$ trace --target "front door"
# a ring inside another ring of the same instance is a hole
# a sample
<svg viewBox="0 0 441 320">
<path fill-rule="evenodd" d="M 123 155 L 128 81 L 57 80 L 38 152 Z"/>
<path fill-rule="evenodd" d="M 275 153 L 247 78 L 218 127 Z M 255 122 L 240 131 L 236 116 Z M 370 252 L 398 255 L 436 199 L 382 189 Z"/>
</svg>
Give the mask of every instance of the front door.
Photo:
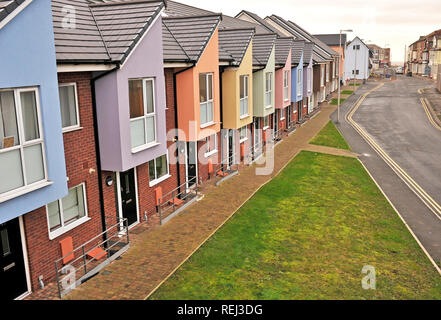
<svg viewBox="0 0 441 320">
<path fill-rule="evenodd" d="M 279 122 L 280 118 L 279 113 L 281 110 L 277 109 L 275 110 L 275 114 L 274 131 L 274 135 L 277 137 L 279 129 Z"/>
<path fill-rule="evenodd" d="M 136 189 L 135 184 L 136 183 L 135 176 L 135 168 L 125 172 L 120 172 L 120 189 L 121 199 L 122 217 L 128 219 L 128 227 L 132 226 L 138 222 L 137 201 Z"/>
<path fill-rule="evenodd" d="M 187 145 L 187 183 L 188 187 L 190 187 L 196 184 L 197 184 L 197 149 L 196 151 L 197 142 L 188 142 Z"/>
<path fill-rule="evenodd" d="M 295 103 L 297 104 L 298 120 L 301 121 L 302 121 L 303 117 L 302 112 L 302 101 Z"/>
<path fill-rule="evenodd" d="M 21 237 L 19 220 L 18 218 L 0 225 L 0 284 L 0 300 L 12 300 L 22 295 L 28 291 L 24 259 Z"/>
</svg>

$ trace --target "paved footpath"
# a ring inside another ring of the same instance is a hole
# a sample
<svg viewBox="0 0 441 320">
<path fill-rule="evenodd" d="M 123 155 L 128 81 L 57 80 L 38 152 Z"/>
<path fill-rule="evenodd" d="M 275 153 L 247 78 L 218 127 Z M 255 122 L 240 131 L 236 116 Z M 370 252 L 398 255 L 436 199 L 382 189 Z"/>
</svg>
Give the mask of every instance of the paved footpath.
<svg viewBox="0 0 441 320">
<path fill-rule="evenodd" d="M 214 232 L 226 221 L 264 184 L 270 180 L 303 149 L 310 148 L 306 145 L 328 122 L 331 114 L 336 108 L 324 104 L 320 113 L 301 127 L 275 147 L 275 161 L 273 174 L 265 176 L 256 176 L 255 171 L 257 165 L 244 167 L 240 173 L 217 187 L 210 188 L 208 192 L 204 192 L 205 197 L 161 227 L 138 234 L 136 241 L 128 252 L 119 260 L 115 261 L 96 276 L 69 294 L 64 298 L 73 300 L 102 299 L 123 299 L 142 300 L 176 269 L 184 261 Z M 48 299 L 55 298 L 39 294 L 38 299 Z"/>
</svg>

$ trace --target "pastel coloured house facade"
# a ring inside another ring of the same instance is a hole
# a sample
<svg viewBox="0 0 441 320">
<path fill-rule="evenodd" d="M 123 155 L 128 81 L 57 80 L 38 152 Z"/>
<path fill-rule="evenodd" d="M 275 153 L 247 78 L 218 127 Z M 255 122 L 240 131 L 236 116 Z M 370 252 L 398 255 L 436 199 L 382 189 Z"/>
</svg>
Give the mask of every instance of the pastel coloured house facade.
<svg viewBox="0 0 441 320">
<path fill-rule="evenodd" d="M 313 61 L 312 57 L 313 43 L 307 42 L 304 46 L 303 55 L 304 59 L 303 64 L 303 91 L 304 103 L 307 107 L 307 113 L 309 114 L 314 111 L 314 106 L 312 101 L 313 91 Z"/>
<path fill-rule="evenodd" d="M 355 37 L 352 41 L 347 44 L 345 51 L 345 60 L 344 64 L 345 68 L 345 74 L 344 76 L 345 80 L 357 79 L 358 80 L 365 80 L 369 78 L 370 74 L 370 50 L 368 46 L 359 38 Z"/>
<path fill-rule="evenodd" d="M 251 151 L 252 140 L 251 135 L 254 111 L 253 96 L 253 38 L 255 33 L 255 29 L 247 28 L 249 29 L 224 29 L 219 32 L 219 39 L 220 55 L 223 51 L 226 58 L 220 57 L 220 64 L 222 87 L 222 126 L 221 149 L 222 159 L 227 168 L 238 162 L 247 161 Z"/>
<path fill-rule="evenodd" d="M 0 295 L 2 299 L 13 299 L 31 292 L 31 285 L 28 254 L 26 239 L 33 236 L 32 231 L 26 232 L 25 217 L 29 212 L 45 205 L 67 194 L 66 171 L 57 80 L 57 73 L 51 11 L 51 4 L 49 0 L 31 1 L 17 1 L 4 2 L 0 8 L 0 58 L 2 62 L 0 74 L 0 220 L 1 247 L 4 253 L 0 255 L 0 276 L 1 282 Z"/>
<path fill-rule="evenodd" d="M 287 108 L 291 105 L 292 95 L 292 78 L 291 74 L 293 38 L 283 38 L 279 37 L 276 41 L 276 64 L 275 87 L 275 114 L 274 129 L 276 136 L 280 136 L 288 126 L 287 123 Z"/>
<path fill-rule="evenodd" d="M 304 48 L 305 42 L 302 40 L 296 40 L 293 45 L 293 49 L 292 74 L 292 102 L 297 113 L 297 117 L 300 122 L 304 120 L 303 103 L 303 70 L 304 52 Z"/>
<path fill-rule="evenodd" d="M 211 14 L 200 16 L 173 16 L 172 12 L 166 11 L 168 17 L 163 19 L 164 61 L 166 70 L 173 78 L 174 97 L 176 104 L 177 134 L 176 138 L 183 146 L 181 151 L 185 154 L 185 180 L 188 188 L 215 176 L 214 167 L 222 162 L 219 150 L 220 144 L 221 117 L 220 112 L 221 103 L 220 88 L 219 53 L 219 34 L 218 27 L 222 17 L 217 14 Z"/>
</svg>

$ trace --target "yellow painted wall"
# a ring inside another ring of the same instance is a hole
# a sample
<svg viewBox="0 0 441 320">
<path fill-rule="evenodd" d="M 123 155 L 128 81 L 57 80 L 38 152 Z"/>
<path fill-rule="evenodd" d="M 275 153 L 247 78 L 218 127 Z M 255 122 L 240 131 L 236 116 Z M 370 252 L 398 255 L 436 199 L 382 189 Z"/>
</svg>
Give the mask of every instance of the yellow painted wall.
<svg viewBox="0 0 441 320">
<path fill-rule="evenodd" d="M 223 127 L 226 129 L 238 129 L 244 126 L 252 123 L 253 119 L 253 72 L 252 49 L 252 44 L 251 42 L 245 54 L 241 64 L 238 68 L 231 68 L 223 72 L 222 76 L 223 118 Z M 248 74 L 249 80 L 248 105 L 249 109 L 247 118 L 240 119 L 240 77 Z"/>
</svg>

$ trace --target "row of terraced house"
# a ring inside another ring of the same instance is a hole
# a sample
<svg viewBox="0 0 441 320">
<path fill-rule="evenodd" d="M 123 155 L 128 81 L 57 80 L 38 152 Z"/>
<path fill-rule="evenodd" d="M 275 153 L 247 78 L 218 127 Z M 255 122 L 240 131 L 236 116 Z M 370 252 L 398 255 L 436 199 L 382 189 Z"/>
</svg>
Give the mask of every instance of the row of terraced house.
<svg viewBox="0 0 441 320">
<path fill-rule="evenodd" d="M 114 253 L 126 245 L 117 244 L 131 228 L 141 223 L 158 224 L 171 212 L 193 201 L 199 185 L 234 174 L 240 165 L 248 165 L 260 157 L 269 141 L 280 140 L 310 118 L 337 88 L 339 75 L 343 75 L 343 68 L 338 66 L 338 53 L 292 21 L 273 15 L 263 18 L 245 10 L 232 17 L 171 1 L 29 0 L 9 0 L 0 2 L 0 248 L 0 290 L 2 299 L 22 298 L 56 281 L 67 272 L 64 267 L 77 261 L 89 271 L 110 258 L 110 253 L 101 247 L 114 247 Z M 116 229 L 118 237 L 110 236 L 110 228 Z"/>
</svg>

